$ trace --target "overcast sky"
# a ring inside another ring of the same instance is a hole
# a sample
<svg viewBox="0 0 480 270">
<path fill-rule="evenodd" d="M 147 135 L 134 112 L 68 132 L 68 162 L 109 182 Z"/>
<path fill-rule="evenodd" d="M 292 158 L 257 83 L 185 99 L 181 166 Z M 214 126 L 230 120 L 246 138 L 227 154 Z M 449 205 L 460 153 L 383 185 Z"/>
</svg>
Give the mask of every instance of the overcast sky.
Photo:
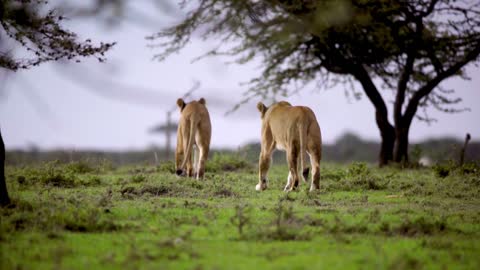
<svg viewBox="0 0 480 270">
<path fill-rule="evenodd" d="M 129 149 L 143 149 L 152 145 L 164 146 L 164 134 L 149 134 L 148 129 L 165 121 L 166 111 L 174 109 L 173 119 L 178 119 L 179 114 L 175 106 L 176 99 L 191 87 L 196 79 L 201 82 L 201 87 L 194 93 L 193 98 L 205 97 L 211 117 L 213 129 L 212 142 L 213 147 L 226 147 L 235 148 L 250 142 L 259 140 L 260 128 L 260 118 L 256 108 L 256 98 L 231 115 L 225 116 L 225 112 L 241 99 L 246 87 L 239 84 L 259 74 L 259 62 L 241 66 L 224 64 L 226 59 L 212 58 L 192 63 L 192 59 L 208 50 L 212 44 L 195 40 L 179 54 L 174 55 L 164 62 L 151 61 L 155 51 L 147 47 L 146 36 L 155 32 L 171 20 L 166 16 L 158 18 L 158 27 L 146 27 L 138 24 L 124 23 L 114 28 L 105 28 L 92 20 L 79 22 L 73 19 L 68 24 L 84 38 L 91 37 L 97 41 L 118 41 L 117 45 L 107 54 L 108 60 L 104 65 L 90 59 L 78 64 L 48 64 L 10 75 L 0 95 L 0 125 L 7 149 L 27 149 L 33 145 L 42 149 L 64 148 L 118 150 Z M 345 89 L 341 86 L 326 90 L 316 90 L 312 87 L 286 99 L 294 105 L 305 105 L 313 108 L 321 127 L 324 143 L 330 143 L 347 131 L 354 132 L 366 139 L 379 140 L 379 132 L 375 124 L 373 107 L 365 96 L 359 101 L 345 97 Z M 467 81 L 452 79 L 444 82 L 442 86 L 455 89 L 458 96 L 465 100 L 460 107 L 469 107 L 471 111 L 458 114 L 446 114 L 430 109 L 430 114 L 439 121 L 428 125 L 417 120 L 412 125 L 410 136 L 413 142 L 432 137 L 452 136 L 462 138 L 470 131 L 474 140 L 479 140 L 480 132 L 480 90 L 480 69 L 470 64 L 467 72 L 473 80 Z M 382 92 L 389 102 L 392 97 Z M 361 86 L 355 87 L 361 92 Z"/>
</svg>

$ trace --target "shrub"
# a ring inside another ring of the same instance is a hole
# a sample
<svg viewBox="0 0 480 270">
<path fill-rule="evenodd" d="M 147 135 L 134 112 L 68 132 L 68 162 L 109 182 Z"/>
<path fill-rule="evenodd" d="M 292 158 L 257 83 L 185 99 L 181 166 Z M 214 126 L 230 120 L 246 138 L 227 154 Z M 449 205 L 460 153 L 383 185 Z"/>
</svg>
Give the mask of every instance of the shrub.
<svg viewBox="0 0 480 270">
<path fill-rule="evenodd" d="M 215 173 L 225 171 L 229 172 L 230 171 L 235 171 L 251 169 L 254 167 L 248 161 L 235 155 L 231 154 L 221 154 L 215 153 L 210 159 L 206 161 L 205 170 L 209 172 Z M 161 164 L 157 166 L 157 172 L 166 172 L 174 174 L 175 172 L 175 163 L 172 161 L 166 161 L 161 163 Z"/>
<path fill-rule="evenodd" d="M 34 201 L 30 202 L 13 198 L 11 208 L 0 208 L 0 216 L 2 216 L 1 230 L 5 232 L 32 230 L 42 231 L 63 230 L 79 232 L 93 232 L 114 231 L 122 228 L 115 223 L 109 215 L 96 205 L 90 203 L 85 200 L 80 200 L 73 198 L 67 200 L 58 197 L 54 200 L 45 200 L 38 198 Z"/>
<path fill-rule="evenodd" d="M 464 175 L 468 174 L 472 174 L 476 175 L 480 174 L 480 166 L 476 163 L 472 162 L 470 163 L 466 163 L 459 167 L 458 170 L 460 174 Z"/>
<path fill-rule="evenodd" d="M 480 168 L 478 164 L 473 162 L 469 163 L 466 163 L 462 165 L 459 165 L 452 161 L 448 162 L 434 165 L 432 168 L 434 172 L 437 177 L 444 178 L 452 174 L 467 175 L 471 174 L 475 175 L 479 175 L 480 173 Z"/>
<path fill-rule="evenodd" d="M 428 220 L 422 216 L 414 220 L 406 219 L 397 227 L 393 228 L 390 232 L 395 233 L 406 236 L 425 235 L 431 235 L 435 233 L 442 232 L 447 230 L 447 225 L 445 220 Z"/>
<path fill-rule="evenodd" d="M 346 173 L 345 170 L 339 169 L 336 169 L 332 170 L 324 170 L 321 174 L 321 180 L 331 180 L 338 181 L 346 177 Z"/>
<path fill-rule="evenodd" d="M 230 154 L 215 154 L 206 164 L 206 171 L 210 172 L 233 171 L 244 170 L 254 168 L 249 162 L 244 159 L 234 155 Z"/>
<path fill-rule="evenodd" d="M 167 172 L 173 174 L 175 173 L 175 165 L 173 161 L 167 161 L 160 163 L 157 167 L 157 171 L 160 172 Z"/>
<path fill-rule="evenodd" d="M 95 175 L 91 175 L 86 177 L 80 178 L 77 180 L 77 184 L 84 186 L 96 186 L 101 185 L 102 181 L 101 181 L 100 177 L 99 177 Z"/>
<path fill-rule="evenodd" d="M 243 237 L 243 233 L 244 227 L 249 225 L 251 220 L 250 216 L 251 212 L 251 208 L 246 204 L 240 204 L 235 207 L 235 214 L 230 219 L 231 224 L 237 227 L 238 232 L 241 239 Z"/>
<path fill-rule="evenodd" d="M 68 170 L 57 161 L 47 162 L 40 166 L 31 168 L 22 169 L 16 177 L 17 182 L 22 185 L 27 185 L 29 186 L 37 184 L 41 184 L 47 186 L 56 187 L 71 188 L 76 186 L 78 182 L 78 178 L 75 174 Z"/>
<path fill-rule="evenodd" d="M 137 174 L 133 176 L 131 180 L 134 183 L 139 183 L 144 182 L 148 179 L 147 178 L 144 174 Z"/>
<path fill-rule="evenodd" d="M 350 166 L 348 167 L 347 172 L 348 176 L 352 176 L 353 177 L 361 175 L 369 175 L 371 172 L 366 163 L 362 162 L 352 162 Z"/>
<path fill-rule="evenodd" d="M 437 164 L 432 167 L 432 168 L 434 172 L 437 177 L 444 178 L 448 176 L 452 170 L 454 168 L 452 168 L 453 166 L 449 164 Z"/>
<path fill-rule="evenodd" d="M 79 161 L 75 162 L 71 162 L 66 164 L 65 167 L 65 171 L 69 173 L 76 174 L 82 174 L 89 173 L 97 171 L 97 169 L 90 165 L 88 162 L 84 161 Z"/>
<path fill-rule="evenodd" d="M 77 178 L 73 173 L 68 171 L 64 171 L 64 168 L 57 162 L 49 162 L 39 169 L 35 171 L 32 175 L 29 176 L 43 184 L 49 186 L 58 187 L 71 188 L 75 186 Z"/>
<path fill-rule="evenodd" d="M 382 190 L 387 188 L 388 182 L 386 179 L 372 173 L 368 167 L 366 163 L 360 162 L 354 162 L 347 168 L 346 173 L 339 171 L 334 171 L 327 174 L 325 178 L 332 178 L 337 181 L 324 183 L 326 190 L 346 190 L 346 191 L 362 189 L 365 190 Z"/>
</svg>

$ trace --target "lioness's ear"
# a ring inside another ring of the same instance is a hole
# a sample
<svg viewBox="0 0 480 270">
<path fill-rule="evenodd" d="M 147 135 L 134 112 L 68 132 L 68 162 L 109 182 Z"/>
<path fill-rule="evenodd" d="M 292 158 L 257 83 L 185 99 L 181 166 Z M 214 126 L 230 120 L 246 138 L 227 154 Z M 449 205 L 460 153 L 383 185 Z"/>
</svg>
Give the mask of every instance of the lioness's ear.
<svg viewBox="0 0 480 270">
<path fill-rule="evenodd" d="M 268 108 L 261 102 L 260 101 L 257 105 L 257 108 L 259 112 L 260 112 L 262 117 L 263 117 Z"/>
<path fill-rule="evenodd" d="M 181 109 L 179 110 L 183 110 L 183 109 L 185 106 L 186 105 L 183 99 L 179 98 L 177 101 L 177 106 Z"/>
<path fill-rule="evenodd" d="M 201 104 L 206 105 L 206 100 L 204 98 L 200 98 L 198 102 Z"/>
</svg>

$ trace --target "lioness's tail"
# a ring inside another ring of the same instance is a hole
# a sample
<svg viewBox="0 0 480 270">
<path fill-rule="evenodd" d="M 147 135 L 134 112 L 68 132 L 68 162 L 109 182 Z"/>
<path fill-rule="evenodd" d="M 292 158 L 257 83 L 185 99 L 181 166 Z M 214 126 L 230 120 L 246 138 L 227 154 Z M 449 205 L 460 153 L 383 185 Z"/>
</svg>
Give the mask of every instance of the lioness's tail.
<svg viewBox="0 0 480 270">
<path fill-rule="evenodd" d="M 177 170 L 177 175 L 178 175 L 182 174 L 185 169 L 186 164 L 189 158 L 191 159 L 191 155 L 196 132 L 198 121 L 196 117 L 192 117 L 190 121 L 190 129 L 186 152 L 185 151 L 184 159 L 181 165 L 180 169 Z"/>
<path fill-rule="evenodd" d="M 306 154 L 306 148 L 307 138 L 308 126 L 304 123 L 300 122 L 298 127 L 299 133 L 300 154 L 300 167 L 302 174 L 302 178 L 304 182 L 306 182 L 308 177 L 309 172 L 309 168 L 305 166 L 304 162 L 304 158 Z"/>
</svg>

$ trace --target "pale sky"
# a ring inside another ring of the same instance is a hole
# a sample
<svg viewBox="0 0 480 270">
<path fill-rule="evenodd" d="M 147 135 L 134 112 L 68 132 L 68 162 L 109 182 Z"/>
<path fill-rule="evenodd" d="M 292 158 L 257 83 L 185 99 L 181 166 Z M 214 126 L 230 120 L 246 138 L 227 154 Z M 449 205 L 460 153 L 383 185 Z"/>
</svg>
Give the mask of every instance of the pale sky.
<svg viewBox="0 0 480 270">
<path fill-rule="evenodd" d="M 147 47 L 148 42 L 143 38 L 162 28 L 149 28 L 125 23 L 113 29 L 102 27 L 92 21 L 82 22 L 70 21 L 71 27 L 85 38 L 90 37 L 96 41 L 118 41 L 117 45 L 107 54 L 108 60 L 105 65 L 92 60 L 83 61 L 79 64 L 46 64 L 29 70 L 12 73 L 0 95 L 0 125 L 7 149 L 26 149 L 33 145 L 43 149 L 65 148 L 115 150 L 144 149 L 152 145 L 164 146 L 164 134 L 149 134 L 147 129 L 165 121 L 166 111 L 175 108 L 174 119 L 178 119 L 178 111 L 175 107 L 175 100 L 192 87 L 194 79 L 201 82 L 201 88 L 194 93 L 194 98 L 205 97 L 213 125 L 212 146 L 235 148 L 260 139 L 260 116 L 256 109 L 256 98 L 231 115 L 225 116 L 225 112 L 241 99 L 248 87 L 239 85 L 260 73 L 259 61 L 243 66 L 225 64 L 226 59 L 210 58 L 191 64 L 192 59 L 207 51 L 213 44 L 194 39 L 192 43 L 179 54 L 171 56 L 166 62 L 151 61 L 155 51 Z M 307 89 L 286 99 L 294 105 L 305 105 L 313 108 L 321 127 L 324 143 L 332 143 L 345 132 L 352 131 L 366 139 L 379 140 L 379 132 L 375 124 L 373 106 L 365 96 L 359 101 L 345 98 L 344 90 L 341 86 L 333 89 L 323 90 Z M 480 105 L 480 68 L 470 65 L 467 72 L 473 80 L 465 81 L 457 79 L 444 81 L 442 85 L 456 90 L 458 96 L 465 100 L 460 107 L 469 107 L 471 111 L 458 114 L 444 114 L 430 108 L 430 115 L 439 120 L 429 125 L 417 120 L 412 124 L 410 136 L 412 142 L 432 137 L 453 136 L 461 139 L 470 131 L 474 140 L 480 140 Z M 361 87 L 357 85 L 356 89 L 362 93 Z M 270 101 L 264 101 L 268 106 Z"/>
</svg>

